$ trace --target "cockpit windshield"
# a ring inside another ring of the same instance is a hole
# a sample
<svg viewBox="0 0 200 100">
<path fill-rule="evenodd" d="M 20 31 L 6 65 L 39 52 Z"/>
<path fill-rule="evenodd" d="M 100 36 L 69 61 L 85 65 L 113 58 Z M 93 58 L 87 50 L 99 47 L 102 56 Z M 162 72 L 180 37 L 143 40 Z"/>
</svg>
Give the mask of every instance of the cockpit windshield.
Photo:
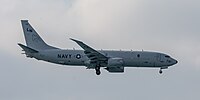
<svg viewBox="0 0 200 100">
<path fill-rule="evenodd" d="M 164 57 L 169 58 L 171 57 L 167 55 Z"/>
</svg>

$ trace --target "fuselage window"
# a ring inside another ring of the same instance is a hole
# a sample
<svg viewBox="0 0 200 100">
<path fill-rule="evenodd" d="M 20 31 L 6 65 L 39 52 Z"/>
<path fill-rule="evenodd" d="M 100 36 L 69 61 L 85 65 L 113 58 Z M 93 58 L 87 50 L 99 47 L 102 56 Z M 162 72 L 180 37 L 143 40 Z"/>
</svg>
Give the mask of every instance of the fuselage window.
<svg viewBox="0 0 200 100">
<path fill-rule="evenodd" d="M 140 54 L 137 54 L 138 59 L 140 56 Z"/>
</svg>

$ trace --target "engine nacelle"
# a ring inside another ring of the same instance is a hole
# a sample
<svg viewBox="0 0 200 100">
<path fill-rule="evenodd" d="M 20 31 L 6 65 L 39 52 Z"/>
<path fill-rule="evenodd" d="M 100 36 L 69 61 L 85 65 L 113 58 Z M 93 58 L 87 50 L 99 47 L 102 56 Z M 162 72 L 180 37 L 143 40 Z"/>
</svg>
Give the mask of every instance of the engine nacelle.
<svg viewBox="0 0 200 100">
<path fill-rule="evenodd" d="M 108 72 L 115 73 L 123 73 L 124 71 L 124 67 L 108 67 L 106 68 L 105 68 Z"/>
<path fill-rule="evenodd" d="M 107 67 L 122 67 L 124 63 L 123 59 L 121 58 L 112 58 L 108 59 L 108 62 Z"/>
</svg>

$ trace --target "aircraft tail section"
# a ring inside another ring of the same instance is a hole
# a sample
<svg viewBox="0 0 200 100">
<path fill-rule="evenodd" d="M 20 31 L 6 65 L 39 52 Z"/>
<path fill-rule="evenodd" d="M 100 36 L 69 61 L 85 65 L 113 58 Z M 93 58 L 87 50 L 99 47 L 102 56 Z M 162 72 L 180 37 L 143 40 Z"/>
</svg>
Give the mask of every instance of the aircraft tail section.
<svg viewBox="0 0 200 100">
<path fill-rule="evenodd" d="M 35 56 L 33 55 L 37 53 L 40 52 L 36 50 L 22 44 L 18 43 L 18 45 L 24 50 L 21 50 L 26 52 L 21 54 L 26 54 L 26 57 L 30 57 L 31 58 Z"/>
<path fill-rule="evenodd" d="M 38 51 L 26 46 L 22 44 L 18 43 L 18 44 L 23 50 L 24 51 L 27 53 L 38 53 Z"/>
<path fill-rule="evenodd" d="M 36 50 L 40 50 L 53 49 L 57 49 L 57 48 L 47 45 L 43 40 L 34 29 L 29 23 L 28 20 L 21 20 L 23 30 L 25 39 L 27 46 L 28 47 Z M 21 48 L 22 46 L 23 48 L 23 46 L 19 44 Z"/>
</svg>

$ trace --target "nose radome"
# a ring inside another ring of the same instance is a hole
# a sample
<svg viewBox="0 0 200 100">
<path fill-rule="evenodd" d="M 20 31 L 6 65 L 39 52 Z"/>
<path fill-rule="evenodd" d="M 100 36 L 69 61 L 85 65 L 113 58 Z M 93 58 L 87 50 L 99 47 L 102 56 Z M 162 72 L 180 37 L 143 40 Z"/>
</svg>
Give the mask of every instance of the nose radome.
<svg viewBox="0 0 200 100">
<path fill-rule="evenodd" d="M 179 61 L 175 60 L 175 64 L 179 63 L 177 62 Z"/>
</svg>

